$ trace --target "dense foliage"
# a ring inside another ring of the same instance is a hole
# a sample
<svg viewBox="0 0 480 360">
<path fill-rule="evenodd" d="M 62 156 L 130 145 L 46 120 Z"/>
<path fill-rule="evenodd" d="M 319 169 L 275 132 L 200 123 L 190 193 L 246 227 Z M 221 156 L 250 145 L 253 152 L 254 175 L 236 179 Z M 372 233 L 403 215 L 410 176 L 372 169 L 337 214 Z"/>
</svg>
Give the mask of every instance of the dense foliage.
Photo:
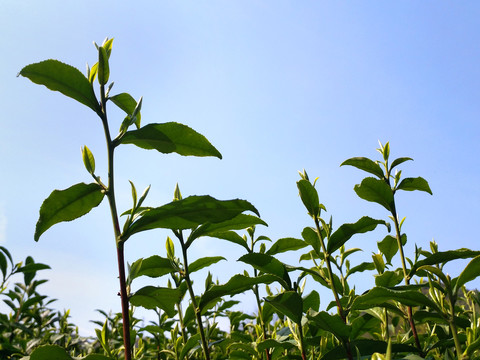
<svg viewBox="0 0 480 360">
<path fill-rule="evenodd" d="M 108 84 L 110 74 L 108 61 L 112 51 L 112 39 L 106 39 L 101 46 L 97 45 L 98 62 L 84 74 L 74 68 L 53 59 L 29 65 L 21 70 L 20 75 L 72 98 L 92 109 L 100 119 L 105 131 L 108 156 L 108 182 L 103 184 L 95 170 L 94 156 L 86 146 L 81 150 L 85 167 L 94 180 L 91 184 L 79 183 L 67 189 L 53 191 L 42 205 L 35 233 L 35 241 L 54 224 L 83 216 L 107 198 L 111 211 L 119 266 L 122 312 L 117 314 L 101 313 L 105 320 L 97 321 L 96 338 L 82 338 L 68 320 L 69 312 L 59 313 L 51 309 L 51 301 L 37 289 L 45 280 L 37 280 L 37 272 L 49 267 L 27 258 L 24 264 L 14 264 L 8 249 L 0 248 L 0 267 L 3 277 L 1 292 L 4 301 L 10 308 L 10 314 L 1 314 L 0 355 L 7 359 L 29 358 L 33 360 L 84 358 L 88 360 L 109 359 L 355 359 L 365 358 L 382 359 L 468 359 L 480 357 L 480 343 L 478 313 L 480 298 L 477 291 L 468 291 L 465 285 L 480 275 L 480 251 L 461 249 L 441 251 L 433 241 L 428 249 L 416 248 L 411 257 L 403 252 L 408 236 L 401 230 L 406 217 L 400 217 L 396 200 L 402 191 L 419 191 L 432 194 L 427 181 L 420 177 L 403 177 L 399 166 L 413 159 L 405 157 L 391 160 L 389 143 L 379 145 L 380 161 L 357 156 L 342 163 L 369 173 L 354 189 L 359 198 L 378 204 L 387 211 L 384 219 L 374 219 L 366 215 L 355 222 L 333 227 L 332 215 L 325 219 L 326 207 L 320 200 L 314 182 L 303 170 L 297 183 L 298 192 L 313 225 L 299 232 L 298 238 L 284 238 L 274 241 L 256 233 L 256 226 L 264 223 L 255 207 L 246 200 L 218 200 L 210 196 L 183 197 L 177 184 L 172 202 L 156 207 L 144 206 L 149 187 L 139 196 L 132 182 L 132 208 L 120 214 L 116 206 L 114 186 L 114 150 L 119 146 L 130 144 L 167 154 L 173 152 L 186 156 L 222 156 L 204 136 L 182 124 L 172 123 L 140 125 L 142 100 L 136 101 L 127 92 L 110 96 L 113 83 Z M 204 236 L 237 244 L 244 253 L 239 259 L 248 270 L 234 276 L 224 284 L 215 282 L 211 273 L 207 271 L 203 294 L 195 293 L 190 275 L 224 259 L 221 255 L 190 260 L 188 251 L 195 240 Z M 137 233 L 160 228 L 171 230 L 172 238 L 166 238 L 166 252 L 137 260 L 125 269 L 123 244 Z M 385 234 L 370 262 L 357 263 L 354 256 L 360 249 L 347 247 L 351 238 L 378 228 L 385 228 Z M 107 103 L 112 103 L 127 113 L 118 133 L 112 140 L 106 111 Z M 233 296 L 246 292 L 255 298 L 257 306 L 255 315 L 231 310 L 237 302 Z M 350 278 L 355 273 L 373 274 L 375 286 L 362 294 L 357 294 Z M 135 279 L 142 277 L 168 277 L 168 287 L 146 286 L 135 291 Z M 470 259 L 458 277 L 452 278 L 443 271 L 444 264 L 460 259 Z M 134 307 L 143 307 L 155 313 L 158 320 L 145 325 L 135 317 Z M 285 264 L 276 255 L 289 251 L 302 251 L 298 264 Z M 332 291 L 334 301 L 321 310 L 318 290 L 322 286 Z M 229 328 L 226 332 L 218 327 L 219 318 L 228 319 Z M 23 282 L 7 285 L 14 278 L 23 274 Z M 99 101 L 93 87 L 95 79 L 99 82 Z M 305 283 L 314 284 L 310 293 L 305 292 Z M 121 226 L 120 215 L 126 219 Z"/>
</svg>

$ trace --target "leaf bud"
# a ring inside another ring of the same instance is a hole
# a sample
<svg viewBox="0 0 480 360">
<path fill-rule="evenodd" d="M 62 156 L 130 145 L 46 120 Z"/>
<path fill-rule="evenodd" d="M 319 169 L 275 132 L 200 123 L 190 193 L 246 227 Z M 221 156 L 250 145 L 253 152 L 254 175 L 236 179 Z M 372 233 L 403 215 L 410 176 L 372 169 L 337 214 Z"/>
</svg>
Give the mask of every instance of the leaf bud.
<svg viewBox="0 0 480 360">
<path fill-rule="evenodd" d="M 86 169 L 90 174 L 94 175 L 95 169 L 95 161 L 94 157 L 92 153 L 86 145 L 82 149 L 82 156 L 84 164 Z"/>
</svg>

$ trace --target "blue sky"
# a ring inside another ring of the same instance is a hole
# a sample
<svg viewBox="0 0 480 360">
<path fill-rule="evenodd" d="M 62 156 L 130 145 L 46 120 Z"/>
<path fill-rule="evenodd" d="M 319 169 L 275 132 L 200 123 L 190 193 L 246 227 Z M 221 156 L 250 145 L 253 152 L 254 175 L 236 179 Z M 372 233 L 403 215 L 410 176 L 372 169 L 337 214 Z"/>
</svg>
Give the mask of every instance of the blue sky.
<svg viewBox="0 0 480 360">
<path fill-rule="evenodd" d="M 128 92 L 136 98 L 143 96 L 142 123 L 177 121 L 188 125 L 205 135 L 221 152 L 224 160 L 163 155 L 126 145 L 117 152 L 117 186 L 119 209 L 130 208 L 130 179 L 141 189 L 152 184 L 148 205 L 156 206 L 170 201 L 177 181 L 184 195 L 209 194 L 220 199 L 245 198 L 254 204 L 270 227 L 256 230 L 274 240 L 284 237 L 299 237 L 303 227 L 312 225 L 297 194 L 298 171 L 305 168 L 312 178 L 319 177 L 316 187 L 336 226 L 367 215 L 383 219 L 388 215 L 378 206 L 360 200 L 352 190 L 364 174 L 352 168 L 339 168 L 341 161 L 354 156 L 377 157 L 378 140 L 391 143 L 392 157 L 409 156 L 416 160 L 402 166 L 404 176 L 422 176 L 428 180 L 435 196 L 419 192 L 398 194 L 399 216 L 408 216 L 404 228 L 408 236 L 407 256 L 413 256 L 414 243 L 426 248 L 433 238 L 443 250 L 465 247 L 479 249 L 475 228 L 479 217 L 479 184 L 480 48 L 480 5 L 474 1 L 457 2 L 433 1 L 374 2 L 202 1 L 195 2 L 153 1 L 130 2 L 4 1 L 0 4 L 0 22 L 2 57 L 0 96 L 2 107 L 0 146 L 4 172 L 0 180 L 0 241 L 18 261 L 29 255 L 53 268 L 41 275 L 49 279 L 43 291 L 57 300 L 58 309 L 70 308 L 75 323 L 86 333 L 92 330 L 88 320 L 99 319 L 94 309 L 120 310 L 113 234 L 106 202 L 78 221 L 60 224 L 48 230 L 36 244 L 32 238 L 40 205 L 53 189 L 62 189 L 90 179 L 82 164 L 80 148 L 86 144 L 94 153 L 100 175 L 106 179 L 105 146 L 100 121 L 90 109 L 15 75 L 25 65 L 52 57 L 84 70 L 86 61 L 91 65 L 97 60 L 92 40 L 101 43 L 105 37 L 115 37 L 110 65 L 113 93 Z M 211 267 L 222 283 L 245 268 L 235 260 L 241 255 L 234 245 L 204 238 L 192 248 L 192 258 L 221 254 L 229 260 Z M 125 253 L 129 262 L 154 254 L 165 255 L 164 245 L 167 232 L 156 231 L 128 240 Z M 368 260 L 385 234 L 383 229 L 352 239 L 349 245 L 365 250 L 352 263 Z M 117 129 L 124 115 L 110 107 L 109 114 L 112 128 Z M 250 296 L 242 296 L 242 310 L 254 311 L 254 302 Z M 359 292 L 372 284 L 362 276 L 354 280 Z M 295 265 L 300 254 L 283 255 L 280 259 Z M 312 284 L 321 294 L 324 307 L 330 300 L 329 293 Z M 464 263 L 459 262 L 448 270 L 456 274 Z M 200 293 L 204 272 L 196 282 Z"/>
</svg>

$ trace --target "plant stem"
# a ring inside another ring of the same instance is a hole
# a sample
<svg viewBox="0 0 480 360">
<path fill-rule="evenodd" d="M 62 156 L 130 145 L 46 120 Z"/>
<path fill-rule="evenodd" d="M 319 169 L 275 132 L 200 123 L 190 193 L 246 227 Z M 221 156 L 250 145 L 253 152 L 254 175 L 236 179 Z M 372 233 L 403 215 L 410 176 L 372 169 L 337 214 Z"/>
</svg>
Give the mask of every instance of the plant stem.
<svg viewBox="0 0 480 360">
<path fill-rule="evenodd" d="M 125 265 L 124 254 L 124 242 L 120 240 L 121 233 L 116 205 L 114 187 L 114 146 L 111 139 L 107 117 L 106 108 L 106 104 L 105 89 L 103 85 L 100 87 L 101 103 L 102 111 L 101 118 L 104 129 L 107 144 L 108 156 L 108 188 L 106 193 L 109 203 L 112 219 L 117 250 L 117 257 L 119 274 L 120 292 L 122 310 L 123 330 L 123 336 L 125 352 L 125 360 L 131 360 L 132 354 L 130 339 L 130 327 L 129 306 L 128 295 L 126 287 Z"/>
<path fill-rule="evenodd" d="M 329 278 L 330 286 L 334 296 L 337 305 L 338 313 L 346 325 L 347 319 L 340 301 L 336 287 L 334 282 L 333 273 L 330 260 L 330 254 L 327 253 L 323 237 L 321 231 L 319 220 L 318 216 L 315 216 L 314 219 L 316 227 L 317 233 L 322 249 L 327 267 Z M 343 343 L 349 360 L 353 360 L 353 356 L 352 354 L 349 339 Z"/>
<path fill-rule="evenodd" d="M 456 351 L 457 359 L 463 359 L 462 353 L 463 354 L 458 336 L 457 329 L 455 322 L 455 301 L 453 300 L 453 296 L 449 295 L 450 310 L 450 314 L 449 325 L 454 341 Z"/>
<path fill-rule="evenodd" d="M 181 244 L 184 266 L 184 276 L 191 299 L 195 314 L 200 336 L 201 338 L 203 351 L 205 356 L 205 360 L 210 360 L 209 350 L 201 317 L 200 309 L 198 308 L 191 280 L 189 276 L 188 262 L 187 253 L 187 248 L 184 241 L 182 231 L 177 231 L 179 232 L 174 232 Z"/>
<path fill-rule="evenodd" d="M 298 324 L 299 336 L 301 352 L 302 360 L 306 360 L 306 356 L 304 344 L 303 335 L 303 329 L 301 324 L 302 323 Z"/>
<path fill-rule="evenodd" d="M 268 337 L 265 324 L 263 318 L 263 312 L 262 308 L 259 294 L 258 285 L 254 285 L 252 289 L 255 295 L 256 300 L 258 309 L 258 317 L 259 317 L 262 330 L 264 339 L 265 341 Z M 265 351 L 266 356 L 267 360 L 271 360 L 271 356 L 268 347 Z M 254 271 L 254 276 L 256 277 L 258 276 L 258 272 L 255 268 Z"/>
<path fill-rule="evenodd" d="M 393 203 L 391 212 L 394 223 L 396 234 L 396 236 L 399 252 L 401 259 L 404 276 L 405 284 L 409 286 L 410 280 L 407 271 L 406 262 L 404 254 L 403 247 L 397 213 L 394 201 Z M 411 306 L 407 306 L 408 320 L 414 337 L 415 343 L 420 353 L 420 356 L 424 357 L 422 347 L 420 343 L 417 331 L 413 317 L 413 311 Z"/>
</svg>

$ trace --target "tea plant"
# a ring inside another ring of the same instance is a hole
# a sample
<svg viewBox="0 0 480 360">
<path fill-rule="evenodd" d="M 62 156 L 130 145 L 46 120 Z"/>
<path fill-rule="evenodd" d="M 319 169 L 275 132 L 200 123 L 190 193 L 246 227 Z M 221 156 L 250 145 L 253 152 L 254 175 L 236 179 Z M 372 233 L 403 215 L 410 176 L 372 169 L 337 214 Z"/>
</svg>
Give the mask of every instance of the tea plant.
<svg viewBox="0 0 480 360">
<path fill-rule="evenodd" d="M 193 196 L 155 208 L 142 206 L 149 189 L 148 187 L 139 198 L 132 182 L 132 191 L 133 207 L 126 213 L 127 218 L 121 227 L 116 201 L 114 170 L 114 150 L 121 145 L 132 144 L 144 149 L 153 149 L 163 153 L 176 153 L 186 156 L 212 156 L 221 158 L 221 154 L 206 138 L 185 125 L 175 123 L 149 124 L 141 127 L 141 117 L 142 97 L 137 101 L 128 93 L 109 95 L 114 83 L 109 83 L 110 76 L 109 59 L 111 54 L 113 39 L 106 39 L 101 46 L 95 44 L 98 52 L 98 60 L 91 68 L 87 67 L 86 77 L 77 69 L 56 60 L 47 60 L 24 67 L 19 74 L 36 83 L 74 99 L 93 110 L 102 123 L 105 135 L 108 159 L 108 169 L 106 185 L 96 172 L 94 156 L 87 146 L 82 147 L 82 155 L 85 168 L 95 181 L 89 184 L 79 183 L 61 191 L 55 189 L 40 207 L 40 217 L 37 223 L 34 237 L 37 242 L 44 232 L 56 223 L 73 220 L 88 213 L 107 197 L 111 213 L 117 254 L 122 312 L 124 355 L 126 360 L 131 360 L 132 352 L 129 315 L 129 294 L 127 289 L 124 254 L 125 242 L 136 233 L 157 228 L 166 228 L 178 231 L 225 222 L 246 211 L 258 212 L 251 204 L 243 200 L 220 201 L 208 196 Z M 110 101 L 127 114 L 120 127 L 118 134 L 112 139 L 107 113 L 107 105 Z M 150 302 L 146 298 L 163 299 L 166 290 L 147 287 L 133 295 L 132 299 L 142 298 L 136 303 L 151 308 Z M 98 79 L 99 89 L 99 100 L 93 86 Z M 243 225 L 248 226 L 256 224 L 257 220 Z M 205 353 L 208 359 L 208 351 L 203 340 Z M 239 226 L 235 222 L 234 228 Z M 186 279 L 188 285 L 188 271 Z"/>
</svg>

